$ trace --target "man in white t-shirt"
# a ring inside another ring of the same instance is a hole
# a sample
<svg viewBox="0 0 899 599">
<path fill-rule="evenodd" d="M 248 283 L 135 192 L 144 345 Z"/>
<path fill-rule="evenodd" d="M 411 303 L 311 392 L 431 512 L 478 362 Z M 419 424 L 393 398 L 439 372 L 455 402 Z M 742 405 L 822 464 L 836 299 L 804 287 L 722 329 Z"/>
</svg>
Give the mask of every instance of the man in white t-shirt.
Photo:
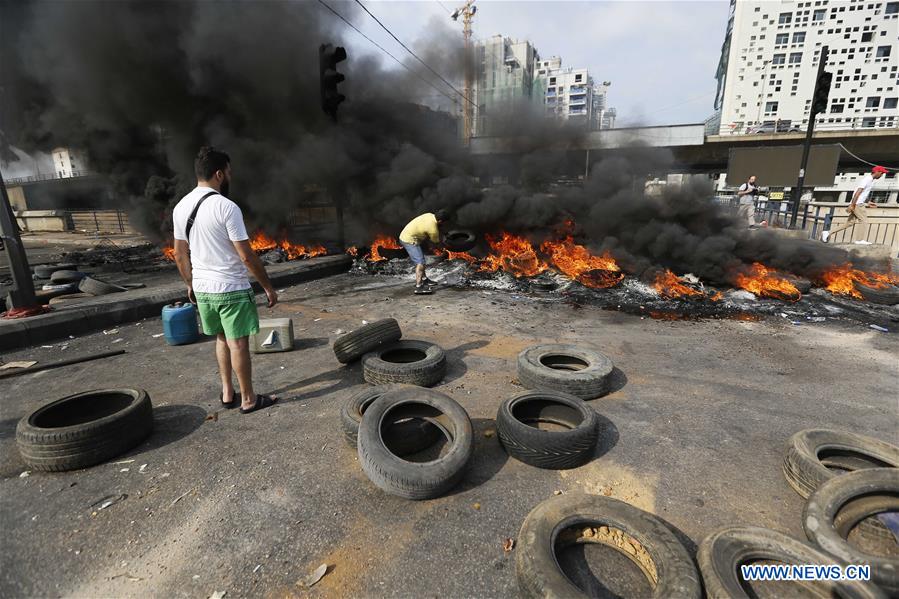
<svg viewBox="0 0 899 599">
<path fill-rule="evenodd" d="M 231 179 L 231 167 L 228 155 L 211 147 L 202 147 L 195 161 L 197 187 L 180 200 L 173 210 L 175 259 L 180 273 L 187 286 L 189 299 L 196 303 L 205 335 L 216 335 L 216 353 L 222 384 L 221 404 L 228 409 L 241 404 L 240 413 L 248 413 L 273 405 L 276 400 L 266 395 L 255 393 L 252 382 L 252 368 L 249 347 L 249 336 L 259 332 L 259 322 L 254 293 L 247 275 L 248 269 L 261 285 L 268 299 L 268 306 L 273 308 L 278 299 L 262 263 L 250 246 L 241 210 L 236 204 L 227 198 Z M 236 373 L 240 389 L 239 397 L 235 392 L 232 380 L 232 369 Z"/>
<path fill-rule="evenodd" d="M 836 233 L 855 226 L 856 224 L 863 225 L 867 223 L 867 208 L 874 208 L 877 204 L 867 200 L 876 180 L 882 177 L 887 171 L 886 167 L 879 166 L 875 166 L 870 173 L 865 175 L 858 183 L 855 190 L 850 204 L 848 208 L 848 215 L 846 223 L 844 225 L 832 230 L 826 230 L 822 232 L 822 241 L 826 243 L 830 237 Z M 855 235 L 853 230 L 852 238 L 854 239 Z"/>
<path fill-rule="evenodd" d="M 739 216 L 747 222 L 748 226 L 753 227 L 756 225 L 755 216 L 756 202 L 759 191 L 756 181 L 756 175 L 751 175 L 748 180 L 739 187 L 737 194 L 739 201 L 739 208 L 738 212 Z"/>
</svg>

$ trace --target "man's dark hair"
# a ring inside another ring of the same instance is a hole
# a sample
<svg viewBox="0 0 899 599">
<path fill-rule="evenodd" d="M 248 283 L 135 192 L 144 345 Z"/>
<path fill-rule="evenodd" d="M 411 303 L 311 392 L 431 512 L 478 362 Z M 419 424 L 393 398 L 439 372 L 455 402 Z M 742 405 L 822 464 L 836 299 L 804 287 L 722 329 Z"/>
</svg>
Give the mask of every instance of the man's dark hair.
<svg viewBox="0 0 899 599">
<path fill-rule="evenodd" d="M 195 161 L 195 173 L 198 179 L 202 181 L 209 181 L 219 169 L 224 171 L 230 162 L 230 157 L 225 153 L 216 149 L 211 146 L 205 146 L 200 149 Z"/>
<path fill-rule="evenodd" d="M 443 209 L 439 209 L 434 212 L 435 217 L 438 222 L 446 222 L 449 218 L 449 214 L 447 210 Z"/>
</svg>

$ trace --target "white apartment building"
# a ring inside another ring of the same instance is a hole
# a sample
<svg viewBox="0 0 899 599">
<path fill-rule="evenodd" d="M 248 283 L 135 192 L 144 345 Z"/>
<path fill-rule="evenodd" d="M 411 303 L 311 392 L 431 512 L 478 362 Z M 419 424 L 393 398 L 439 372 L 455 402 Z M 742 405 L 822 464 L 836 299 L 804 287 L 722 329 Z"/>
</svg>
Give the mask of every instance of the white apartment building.
<svg viewBox="0 0 899 599">
<path fill-rule="evenodd" d="M 607 93 L 610 82 L 604 82 L 597 87 L 587 69 L 563 68 L 561 57 L 552 57 L 547 60 L 538 61 L 536 76 L 538 84 L 544 88 L 545 112 L 549 116 L 580 124 L 591 130 L 610 127 L 614 124 L 615 110 L 607 107 Z M 604 123 L 609 126 L 603 128 Z"/>
<path fill-rule="evenodd" d="M 494 134 L 491 127 L 491 119 L 498 119 L 509 114 L 509 110 L 517 104 L 526 103 L 542 104 L 542 94 L 535 90 L 535 66 L 540 60 L 537 50 L 530 42 L 513 40 L 501 35 L 496 35 L 476 43 L 475 49 L 475 63 L 477 67 L 477 75 L 473 92 L 478 107 L 474 125 L 474 136 Z"/>
<path fill-rule="evenodd" d="M 720 134 L 744 134 L 761 125 L 780 131 L 806 130 L 821 48 L 828 45 L 829 57 L 826 67 L 833 75 L 827 111 L 818 115 L 816 130 L 899 126 L 899 0 L 731 0 L 732 11 L 718 72 L 719 88 L 715 108 L 721 111 Z"/>
<path fill-rule="evenodd" d="M 86 162 L 80 153 L 64 147 L 57 147 L 51 152 L 54 172 L 58 178 L 65 178 L 82 175 L 86 170 Z"/>
</svg>

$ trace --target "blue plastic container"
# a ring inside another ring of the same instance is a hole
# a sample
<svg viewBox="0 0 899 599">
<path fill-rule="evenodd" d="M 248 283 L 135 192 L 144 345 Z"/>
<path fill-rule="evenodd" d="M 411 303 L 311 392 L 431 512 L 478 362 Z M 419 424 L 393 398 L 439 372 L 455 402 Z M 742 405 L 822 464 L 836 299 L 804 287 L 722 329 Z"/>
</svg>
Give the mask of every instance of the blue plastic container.
<svg viewBox="0 0 899 599">
<path fill-rule="evenodd" d="M 162 320 L 165 339 L 169 345 L 178 345 L 189 344 L 197 341 L 199 336 L 196 309 L 193 304 L 178 302 L 172 305 L 165 305 L 162 310 Z"/>
</svg>

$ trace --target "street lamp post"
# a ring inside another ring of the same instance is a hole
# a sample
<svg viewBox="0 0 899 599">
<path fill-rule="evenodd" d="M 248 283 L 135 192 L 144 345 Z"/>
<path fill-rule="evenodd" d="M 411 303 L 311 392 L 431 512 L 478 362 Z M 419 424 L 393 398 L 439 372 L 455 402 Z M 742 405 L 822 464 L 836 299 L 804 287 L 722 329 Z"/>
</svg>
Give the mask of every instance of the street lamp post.
<svg viewBox="0 0 899 599">
<path fill-rule="evenodd" d="M 0 190 L 2 190 L 2 196 L 0 208 L 0 234 L 3 238 L 6 250 L 13 282 L 13 286 L 8 295 L 8 310 L 34 308 L 37 304 L 33 281 L 25 250 L 23 245 L 8 196 L 6 186 L 0 173 Z"/>
</svg>

